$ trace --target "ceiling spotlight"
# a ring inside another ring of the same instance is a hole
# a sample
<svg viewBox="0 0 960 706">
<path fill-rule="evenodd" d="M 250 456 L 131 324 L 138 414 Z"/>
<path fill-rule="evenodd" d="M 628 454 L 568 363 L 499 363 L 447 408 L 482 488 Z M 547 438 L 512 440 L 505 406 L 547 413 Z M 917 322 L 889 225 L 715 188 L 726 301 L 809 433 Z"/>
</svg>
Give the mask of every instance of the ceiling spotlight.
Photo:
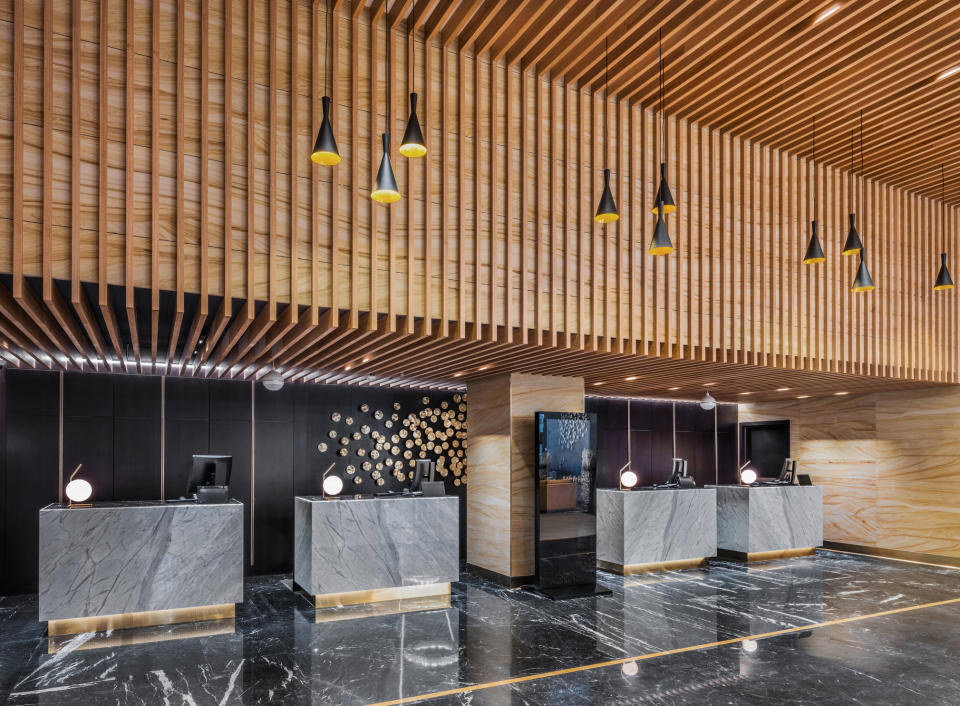
<svg viewBox="0 0 960 706">
<path fill-rule="evenodd" d="M 708 411 L 713 410 L 716 406 L 716 401 L 714 397 L 708 392 L 707 392 L 700 402 L 701 408 Z"/>
<path fill-rule="evenodd" d="M 603 385 L 603 382 L 598 381 L 591 384 L 594 386 L 599 386 Z"/>
<path fill-rule="evenodd" d="M 776 392 L 785 392 L 791 390 L 792 388 L 787 387 L 783 387 L 781 388 L 777 388 Z"/>
<path fill-rule="evenodd" d="M 677 386 L 678 387 L 671 387 L 667 389 L 670 391 L 676 391 L 681 389 L 681 388 Z"/>
<path fill-rule="evenodd" d="M 749 391 L 747 391 L 745 392 L 738 393 L 742 396 L 745 396 L 750 395 L 753 393 Z"/>
<path fill-rule="evenodd" d="M 718 383 L 714 382 L 707 382 L 709 383 L 704 383 L 704 385 L 705 387 L 714 386 Z"/>
<path fill-rule="evenodd" d="M 811 396 L 809 395 L 800 395 L 795 398 L 797 399 L 807 399 Z"/>
<path fill-rule="evenodd" d="M 458 378 L 456 377 L 460 377 L 464 374 L 462 372 L 458 372 L 453 374 L 453 377 Z"/>
<path fill-rule="evenodd" d="M 638 376 L 629 376 L 625 378 L 625 381 L 634 381 L 638 379 Z"/>
<path fill-rule="evenodd" d="M 828 18 L 834 14 L 841 9 L 841 5 L 838 2 L 823 11 L 818 15 L 814 21 L 814 24 L 818 23 Z"/>
<path fill-rule="evenodd" d="M 370 361 L 370 357 L 366 356 L 364 357 L 363 357 L 361 362 L 364 363 L 366 363 Z"/>
<path fill-rule="evenodd" d="M 833 394 L 837 395 L 835 396 L 840 396 L 847 395 L 850 393 L 846 391 L 840 391 Z"/>
<path fill-rule="evenodd" d="M 941 80 L 949 77 L 959 72 L 960 72 L 960 66 L 957 66 L 944 71 L 937 78 L 937 80 Z"/>
<path fill-rule="evenodd" d="M 352 365 L 347 364 L 344 368 L 345 371 L 349 371 L 352 369 Z"/>
<path fill-rule="evenodd" d="M 489 365 L 485 365 L 478 368 L 478 371 L 484 371 L 488 369 L 489 369 L 490 366 Z"/>
</svg>

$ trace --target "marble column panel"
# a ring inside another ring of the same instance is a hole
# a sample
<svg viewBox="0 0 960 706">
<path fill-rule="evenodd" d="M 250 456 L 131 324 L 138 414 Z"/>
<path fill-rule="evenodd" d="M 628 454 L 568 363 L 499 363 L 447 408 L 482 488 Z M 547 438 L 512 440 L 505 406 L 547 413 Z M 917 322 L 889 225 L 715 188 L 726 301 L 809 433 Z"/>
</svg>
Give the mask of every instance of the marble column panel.
<svg viewBox="0 0 960 706">
<path fill-rule="evenodd" d="M 822 488 L 818 486 L 761 486 L 757 487 L 717 486 L 717 528 L 718 548 L 741 553 L 752 553 L 820 546 L 823 542 Z"/>
</svg>

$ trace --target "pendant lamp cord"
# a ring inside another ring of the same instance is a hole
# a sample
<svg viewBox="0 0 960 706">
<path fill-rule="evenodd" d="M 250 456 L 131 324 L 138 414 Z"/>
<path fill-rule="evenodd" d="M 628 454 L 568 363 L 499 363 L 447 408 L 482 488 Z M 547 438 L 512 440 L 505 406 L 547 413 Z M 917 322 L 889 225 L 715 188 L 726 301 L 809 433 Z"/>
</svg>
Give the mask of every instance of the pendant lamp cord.
<svg viewBox="0 0 960 706">
<path fill-rule="evenodd" d="M 390 32 L 387 3 L 385 3 L 384 12 L 385 38 L 385 72 L 385 132 L 390 133 L 390 118 L 391 92 L 390 39 Z"/>
<path fill-rule="evenodd" d="M 411 88 L 413 88 L 415 83 L 415 72 L 416 66 L 415 62 L 416 58 L 415 45 L 415 0 L 413 0 L 412 4 L 410 28 L 411 63 Z"/>
<path fill-rule="evenodd" d="M 327 64 L 328 60 L 327 50 L 328 28 L 328 21 L 332 28 L 332 22 L 330 16 L 330 9 L 328 1 L 325 5 L 324 37 L 323 42 L 324 72 L 323 80 L 324 84 L 324 89 L 323 94 L 328 96 L 328 78 L 327 74 L 329 67 Z"/>
<path fill-rule="evenodd" d="M 945 186 L 944 165 L 941 163 L 941 230 L 942 252 L 946 253 L 945 217 Z"/>
<path fill-rule="evenodd" d="M 856 195 L 854 153 L 854 131 L 851 129 L 850 144 L 851 165 L 850 172 L 850 194 L 852 210 L 856 214 Z"/>
<path fill-rule="evenodd" d="M 605 36 L 605 52 L 604 56 L 605 60 L 604 102 L 604 146 L 605 164 L 609 144 L 608 137 L 608 120 L 607 116 L 608 88 L 608 38 Z"/>
<path fill-rule="evenodd" d="M 659 85 L 660 99 L 661 134 L 660 157 L 660 162 L 662 163 L 665 150 L 665 129 L 664 106 L 663 73 L 662 40 L 662 28 L 659 29 L 659 57 L 660 79 Z"/>
<path fill-rule="evenodd" d="M 860 114 L 860 165 L 861 193 L 861 244 L 863 241 L 863 236 L 865 235 L 866 219 L 865 174 L 864 174 L 863 141 L 863 112 L 861 109 Z M 861 258 L 863 251 L 861 250 Z"/>
<path fill-rule="evenodd" d="M 812 140 L 812 144 L 813 156 L 812 160 L 814 184 L 814 215 L 813 221 L 817 219 L 818 199 L 818 184 L 816 158 L 816 137 L 815 116 L 813 117 Z"/>
</svg>

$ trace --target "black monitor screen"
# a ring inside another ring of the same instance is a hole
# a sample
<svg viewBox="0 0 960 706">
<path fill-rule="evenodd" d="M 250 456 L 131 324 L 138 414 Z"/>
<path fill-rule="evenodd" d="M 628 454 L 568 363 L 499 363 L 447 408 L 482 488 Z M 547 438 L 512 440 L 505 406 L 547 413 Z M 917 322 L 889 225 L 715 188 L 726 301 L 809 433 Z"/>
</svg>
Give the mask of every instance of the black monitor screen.
<svg viewBox="0 0 960 706">
<path fill-rule="evenodd" d="M 228 486 L 232 468 L 232 456 L 216 455 L 193 455 L 192 466 L 186 489 L 186 497 L 192 497 L 196 492 L 198 486 L 208 486 L 215 485 Z"/>
</svg>

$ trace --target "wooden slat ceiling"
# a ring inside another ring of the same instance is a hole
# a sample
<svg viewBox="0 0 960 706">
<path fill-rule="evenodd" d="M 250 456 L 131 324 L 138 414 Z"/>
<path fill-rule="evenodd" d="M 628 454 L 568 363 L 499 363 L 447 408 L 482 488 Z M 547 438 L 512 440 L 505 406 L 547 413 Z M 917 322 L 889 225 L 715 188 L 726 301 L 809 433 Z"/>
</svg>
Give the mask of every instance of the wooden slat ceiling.
<svg viewBox="0 0 960 706">
<path fill-rule="evenodd" d="M 935 198 L 940 196 L 940 163 L 947 164 L 947 201 L 960 203 L 960 72 L 939 79 L 943 73 L 960 66 L 960 4 L 953 0 L 789 0 L 602 0 L 420 0 L 393 0 L 386 5 L 393 22 L 408 21 L 415 8 L 417 28 L 469 49 L 572 83 L 601 89 L 604 81 L 604 39 L 609 40 L 609 91 L 649 107 L 658 102 L 657 34 L 663 28 L 667 112 L 801 155 L 810 156 L 810 121 L 817 116 L 819 160 L 844 168 L 849 167 L 849 140 L 860 110 L 864 111 L 864 171 L 869 177 Z"/>
</svg>

